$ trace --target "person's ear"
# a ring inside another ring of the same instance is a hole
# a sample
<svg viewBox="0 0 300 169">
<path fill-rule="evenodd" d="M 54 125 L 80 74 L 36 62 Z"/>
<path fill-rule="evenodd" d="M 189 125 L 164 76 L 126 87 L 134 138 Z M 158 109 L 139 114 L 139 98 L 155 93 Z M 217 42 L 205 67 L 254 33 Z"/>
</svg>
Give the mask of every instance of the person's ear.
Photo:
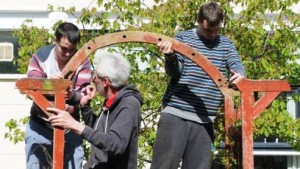
<svg viewBox="0 0 300 169">
<path fill-rule="evenodd" d="M 59 38 L 58 40 L 55 36 L 54 42 L 57 43 L 59 42 Z"/>
<path fill-rule="evenodd" d="M 104 78 L 103 81 L 103 85 L 104 87 L 108 87 L 110 84 L 111 83 L 109 79 L 108 78 Z"/>
</svg>

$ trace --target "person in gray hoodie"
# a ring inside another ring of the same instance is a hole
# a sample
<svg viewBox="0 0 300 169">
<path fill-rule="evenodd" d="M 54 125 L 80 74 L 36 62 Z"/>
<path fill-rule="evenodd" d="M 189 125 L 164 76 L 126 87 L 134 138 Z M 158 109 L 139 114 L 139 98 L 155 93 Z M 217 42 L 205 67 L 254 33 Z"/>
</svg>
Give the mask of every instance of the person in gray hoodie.
<svg viewBox="0 0 300 169">
<path fill-rule="evenodd" d="M 91 153 L 89 158 L 85 164 L 84 169 L 137 169 L 138 143 L 138 136 L 141 119 L 141 105 L 143 104 L 143 100 L 139 91 L 132 85 L 128 84 L 128 80 L 130 75 L 130 64 L 124 57 L 115 53 L 103 52 L 97 53 L 96 51 L 94 62 L 96 66 L 93 81 L 95 85 L 89 85 L 82 89 L 82 94 L 83 96 L 80 103 L 82 116 L 85 124 L 77 122 L 68 112 L 51 107 L 47 108 L 47 111 L 54 112 L 56 115 L 50 117 L 49 121 L 52 125 L 73 131 L 91 143 Z M 88 104 L 97 92 L 105 98 L 101 113 L 95 113 Z"/>
</svg>

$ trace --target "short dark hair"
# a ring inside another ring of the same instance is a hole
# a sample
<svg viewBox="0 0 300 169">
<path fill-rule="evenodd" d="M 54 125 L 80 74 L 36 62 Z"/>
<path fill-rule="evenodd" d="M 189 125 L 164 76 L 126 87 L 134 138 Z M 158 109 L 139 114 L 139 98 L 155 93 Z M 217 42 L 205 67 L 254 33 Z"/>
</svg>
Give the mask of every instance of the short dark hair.
<svg viewBox="0 0 300 169">
<path fill-rule="evenodd" d="M 55 36 L 57 41 L 60 41 L 62 37 L 66 37 L 71 43 L 76 44 L 80 41 L 80 32 L 77 26 L 72 23 L 66 22 L 62 23 L 61 23 L 57 28 L 55 32 Z"/>
<path fill-rule="evenodd" d="M 223 11 L 220 6 L 220 5 L 215 2 L 209 2 L 200 6 L 197 17 L 197 21 L 201 23 L 205 20 L 207 20 L 208 24 L 213 26 L 217 25 L 222 22 L 224 18 Z"/>
</svg>

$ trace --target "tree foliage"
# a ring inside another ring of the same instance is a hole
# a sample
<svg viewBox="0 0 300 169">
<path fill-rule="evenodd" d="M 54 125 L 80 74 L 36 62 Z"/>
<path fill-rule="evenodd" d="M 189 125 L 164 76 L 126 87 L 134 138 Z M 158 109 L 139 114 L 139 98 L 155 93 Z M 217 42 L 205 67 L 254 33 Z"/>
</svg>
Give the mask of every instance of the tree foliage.
<svg viewBox="0 0 300 169">
<path fill-rule="evenodd" d="M 286 80 L 291 84 L 299 84 L 300 76 L 299 65 L 295 61 L 300 57 L 298 52 L 300 41 L 298 31 L 300 23 L 300 15 L 290 9 L 299 0 L 281 0 L 277 1 L 269 0 L 218 0 L 224 10 L 226 17 L 221 33 L 231 38 L 236 45 L 246 69 L 248 79 L 281 79 Z M 168 0 L 164 2 L 157 0 L 153 0 L 153 6 L 148 6 L 142 0 L 112 0 L 107 2 L 102 0 L 97 0 L 97 7 L 87 8 L 81 8 L 81 16 L 76 16 L 75 11 L 79 10 L 74 7 L 68 9 L 64 8 L 54 9 L 53 5 L 48 7 L 50 11 L 63 11 L 69 14 L 77 17 L 77 22 L 84 28 L 82 31 L 83 38 L 81 42 L 83 44 L 95 37 L 103 34 L 124 30 L 135 30 L 159 33 L 172 37 L 179 31 L 195 27 L 195 19 L 198 8 L 205 0 Z M 163 70 L 163 56 L 158 51 L 156 45 L 133 43 L 127 44 L 120 44 L 118 50 L 126 54 L 132 65 L 132 75 L 130 81 L 135 84 L 142 93 L 145 100 L 143 108 L 143 116 L 142 127 L 139 142 L 140 151 L 139 156 L 139 167 L 141 168 L 150 162 L 157 123 L 158 112 L 161 110 L 161 102 L 163 94 L 166 89 L 168 79 Z M 299 136 L 298 135 L 300 126 L 298 120 L 294 120 L 288 115 L 285 98 L 281 97 L 270 105 L 270 107 L 255 120 L 254 130 L 256 135 L 262 135 L 266 136 L 273 135 L 277 136 L 290 143 L 295 149 L 300 150 Z M 38 29 L 25 23 L 20 30 L 16 30 L 15 34 L 19 39 L 20 45 L 18 63 L 20 72 L 25 73 L 30 56 L 41 46 L 51 42 L 52 34 L 43 29 Z M 234 12 L 234 6 L 244 6 L 238 14 Z M 85 29 L 86 25 L 90 25 L 94 30 Z M 217 141 L 224 138 L 218 137 Z M 144 63 L 142 68 L 140 63 Z"/>
</svg>

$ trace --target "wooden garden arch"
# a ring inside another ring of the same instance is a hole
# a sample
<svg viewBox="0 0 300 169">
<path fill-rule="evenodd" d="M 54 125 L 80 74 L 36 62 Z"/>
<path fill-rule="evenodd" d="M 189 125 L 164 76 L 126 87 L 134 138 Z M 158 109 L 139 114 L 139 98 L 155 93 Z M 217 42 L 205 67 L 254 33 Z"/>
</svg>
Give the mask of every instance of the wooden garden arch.
<svg viewBox="0 0 300 169">
<path fill-rule="evenodd" d="M 70 79 L 77 68 L 90 54 L 101 48 L 115 44 L 121 43 L 136 42 L 155 44 L 161 41 L 168 40 L 172 41 L 172 49 L 186 56 L 200 66 L 210 77 L 214 82 L 224 96 L 225 120 L 225 132 L 228 134 L 230 127 L 238 120 L 242 120 L 242 129 L 241 133 L 242 139 L 242 159 L 238 163 L 242 164 L 242 168 L 247 169 L 254 169 L 253 146 L 253 133 L 252 128 L 253 120 L 282 92 L 291 90 L 290 86 L 286 81 L 280 80 L 257 80 L 243 79 L 237 83 L 237 87 L 240 92 L 241 101 L 241 105 L 237 110 L 234 107 L 232 92 L 226 79 L 212 63 L 206 57 L 189 46 L 172 38 L 159 34 L 147 32 L 135 31 L 123 31 L 125 32 L 112 33 L 97 37 L 89 41 L 82 47 L 81 47 L 68 63 L 62 72 L 62 76 L 66 79 L 46 79 L 24 78 L 17 81 L 16 86 L 20 91 L 32 99 L 49 117 L 52 114 L 44 110 L 48 107 L 56 107 L 62 109 L 65 107 L 64 92 L 71 84 Z M 54 133 L 53 164 L 53 169 L 62 169 L 63 165 L 64 133 L 63 129 L 55 128 Z M 55 105 L 50 104 L 44 96 L 44 94 L 53 94 L 55 97 Z M 254 99 L 254 92 L 263 92 L 262 96 L 257 100 Z M 226 144 L 225 148 L 230 145 L 225 142 Z"/>
</svg>

